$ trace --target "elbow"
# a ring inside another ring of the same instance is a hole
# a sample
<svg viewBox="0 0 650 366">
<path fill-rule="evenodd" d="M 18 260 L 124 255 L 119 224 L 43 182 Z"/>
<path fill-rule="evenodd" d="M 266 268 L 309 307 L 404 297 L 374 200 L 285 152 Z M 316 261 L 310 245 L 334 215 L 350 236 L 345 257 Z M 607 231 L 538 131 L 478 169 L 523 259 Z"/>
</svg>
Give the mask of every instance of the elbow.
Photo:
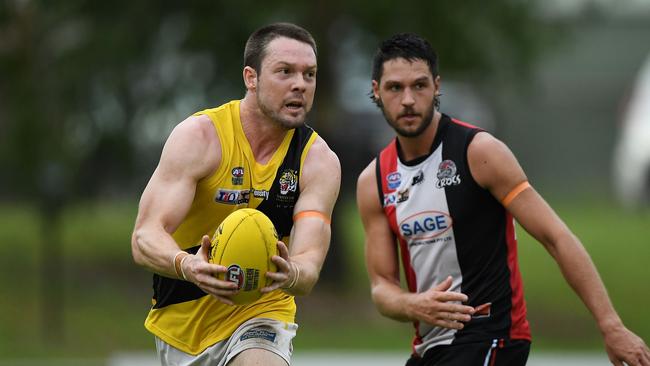
<svg viewBox="0 0 650 366">
<path fill-rule="evenodd" d="M 132 257 L 135 263 L 141 266 L 144 264 L 144 260 L 142 252 L 142 244 L 141 244 L 143 240 L 142 236 L 143 236 L 141 229 L 136 229 L 133 233 L 131 239 L 131 247 Z"/>
<path fill-rule="evenodd" d="M 401 322 L 408 322 L 414 320 L 409 309 L 409 296 L 400 292 L 397 293 L 393 292 L 387 293 L 385 288 L 380 285 L 372 286 L 371 297 L 377 311 L 383 316 Z"/>
<path fill-rule="evenodd" d="M 374 304 L 377 311 L 383 316 L 391 318 L 392 313 L 388 311 L 387 308 L 384 303 L 379 286 L 372 286 L 371 291 L 371 298 Z"/>
<path fill-rule="evenodd" d="M 542 238 L 540 241 L 543 245 L 549 254 L 556 260 L 560 254 L 564 249 L 576 244 L 576 243 L 580 243 L 578 238 L 574 234 L 567 230 L 556 233 L 555 235 Z"/>
</svg>

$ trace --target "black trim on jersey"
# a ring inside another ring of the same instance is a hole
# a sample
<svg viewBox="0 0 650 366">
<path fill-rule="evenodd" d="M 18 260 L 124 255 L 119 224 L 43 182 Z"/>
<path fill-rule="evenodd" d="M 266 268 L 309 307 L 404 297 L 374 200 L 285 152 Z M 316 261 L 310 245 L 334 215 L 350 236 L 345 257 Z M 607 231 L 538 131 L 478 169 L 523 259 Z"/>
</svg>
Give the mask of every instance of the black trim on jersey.
<svg viewBox="0 0 650 366">
<path fill-rule="evenodd" d="M 400 144 L 398 139 L 396 139 L 396 145 L 398 157 L 400 161 L 403 165 L 412 167 L 417 165 L 425 161 L 437 148 L 440 144 L 444 135 L 448 125 L 451 121 L 450 117 L 445 114 L 442 114 L 436 130 L 435 136 L 428 153 L 424 155 L 408 161 L 406 161 L 403 157 Z"/>
<path fill-rule="evenodd" d="M 153 287 L 154 293 L 153 297 L 156 303 L 154 304 L 153 309 L 158 309 L 170 305 L 197 299 L 207 295 L 208 294 L 192 283 L 187 281 L 167 277 L 155 274 L 153 276 Z M 197 253 L 200 247 L 200 245 L 184 250 L 192 255 Z"/>
<path fill-rule="evenodd" d="M 378 154 L 375 160 L 376 162 L 376 170 L 375 168 L 376 176 L 376 180 L 380 207 L 384 208 L 383 189 L 381 179 L 380 154 L 379 156 Z"/>
<path fill-rule="evenodd" d="M 280 238 L 284 237 L 289 235 L 293 226 L 293 210 L 300 194 L 300 171 L 301 157 L 304 149 L 311 136 L 314 132 L 311 127 L 306 125 L 296 128 L 288 150 L 283 161 L 278 169 L 269 193 L 268 199 L 263 201 L 256 209 L 267 215 L 273 223 L 278 233 Z M 296 175 L 297 183 L 297 187 L 295 192 L 289 192 L 283 195 L 280 191 L 280 180 L 283 174 L 288 171 Z"/>
<path fill-rule="evenodd" d="M 506 214 L 504 208 L 492 195 L 489 191 L 481 187 L 473 178 L 469 165 L 467 153 L 469 145 L 476 135 L 484 130 L 477 127 L 468 126 L 450 121 L 445 134 L 441 160 L 450 160 L 454 162 L 462 183 L 444 187 L 447 202 L 457 202 L 449 205 L 449 213 L 454 221 L 453 228 L 456 241 L 457 259 L 462 270 L 463 282 L 460 290 L 469 296 L 468 305 L 475 306 L 491 302 L 491 313 L 489 317 L 475 318 L 455 334 L 452 344 L 464 343 L 496 338 L 508 338 L 511 326 L 510 314 L 512 307 L 512 290 L 510 286 L 510 271 L 508 265 L 508 252 L 506 234 Z M 485 243 L 480 246 L 463 244 L 465 243 Z"/>
</svg>

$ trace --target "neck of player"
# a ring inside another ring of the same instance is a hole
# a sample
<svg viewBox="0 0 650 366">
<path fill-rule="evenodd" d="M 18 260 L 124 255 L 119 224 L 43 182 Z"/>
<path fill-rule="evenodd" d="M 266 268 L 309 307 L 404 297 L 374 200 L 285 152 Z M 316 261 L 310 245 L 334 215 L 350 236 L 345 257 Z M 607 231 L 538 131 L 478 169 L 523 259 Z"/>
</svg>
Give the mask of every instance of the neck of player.
<svg viewBox="0 0 650 366">
<path fill-rule="evenodd" d="M 254 97 L 249 92 L 240 104 L 240 117 L 244 134 L 248 141 L 256 161 L 259 163 L 264 164 L 270 160 L 274 153 L 280 146 L 288 130 L 262 113 L 256 102 Z"/>
</svg>

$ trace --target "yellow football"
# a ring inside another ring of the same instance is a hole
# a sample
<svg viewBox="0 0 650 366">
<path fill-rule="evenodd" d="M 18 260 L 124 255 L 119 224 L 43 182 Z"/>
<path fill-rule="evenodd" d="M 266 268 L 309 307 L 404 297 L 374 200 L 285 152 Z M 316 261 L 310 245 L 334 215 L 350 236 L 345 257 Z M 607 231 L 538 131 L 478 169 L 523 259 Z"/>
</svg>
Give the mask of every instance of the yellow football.
<svg viewBox="0 0 650 366">
<path fill-rule="evenodd" d="M 239 292 L 231 298 L 234 303 L 238 305 L 248 304 L 257 300 L 262 296 L 260 289 L 271 284 L 272 280 L 266 277 L 266 271 L 277 272 L 276 265 L 271 261 L 271 257 L 278 254 L 277 244 L 278 235 L 272 222 L 265 214 L 258 210 L 250 208 L 236 210 L 226 217 L 215 232 L 211 242 L 211 247 L 209 257 L 209 262 L 224 266 L 228 269 L 226 273 L 220 273 L 217 278 L 238 284 Z"/>
</svg>

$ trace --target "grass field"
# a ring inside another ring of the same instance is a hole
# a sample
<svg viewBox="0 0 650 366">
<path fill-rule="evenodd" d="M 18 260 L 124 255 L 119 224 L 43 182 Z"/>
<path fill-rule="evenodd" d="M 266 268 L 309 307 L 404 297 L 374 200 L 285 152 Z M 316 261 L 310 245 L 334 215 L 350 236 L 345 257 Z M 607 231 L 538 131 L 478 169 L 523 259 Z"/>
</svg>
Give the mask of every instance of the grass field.
<svg viewBox="0 0 650 366">
<path fill-rule="evenodd" d="M 64 280 L 62 311 L 63 326 L 44 333 L 43 308 L 52 309 L 55 303 L 43 297 L 43 286 L 57 286 L 47 281 L 57 276 L 42 276 L 39 264 L 42 256 L 47 257 L 50 238 L 40 229 L 36 210 L 24 205 L 0 205 L 0 292 L 0 359 L 10 357 L 83 357 L 102 358 L 117 350 L 123 351 L 153 349 L 152 339 L 142 326 L 150 301 L 151 290 L 150 275 L 133 264 L 130 255 L 130 233 L 135 214 L 135 203 L 80 204 L 67 210 L 63 218 L 61 234 L 64 251 L 64 264 L 59 270 Z M 552 203 L 560 215 L 583 241 L 599 269 L 615 305 L 626 323 L 647 341 L 650 337 L 650 317 L 647 310 L 650 299 L 650 265 L 650 213 L 625 213 L 613 205 L 597 200 Z M 347 242 L 334 244 L 343 246 L 350 280 L 344 288 L 318 285 L 312 296 L 299 300 L 299 334 L 294 344 L 300 349 L 352 349 L 408 351 L 411 329 L 411 324 L 393 322 L 379 316 L 370 302 L 362 256 L 363 246 L 360 223 L 353 205 L 349 202 L 345 221 L 349 229 Z M 592 349 L 600 347 L 601 340 L 590 316 L 565 283 L 552 259 L 524 232 L 519 230 L 519 252 L 529 312 L 536 347 L 543 349 Z"/>
</svg>

